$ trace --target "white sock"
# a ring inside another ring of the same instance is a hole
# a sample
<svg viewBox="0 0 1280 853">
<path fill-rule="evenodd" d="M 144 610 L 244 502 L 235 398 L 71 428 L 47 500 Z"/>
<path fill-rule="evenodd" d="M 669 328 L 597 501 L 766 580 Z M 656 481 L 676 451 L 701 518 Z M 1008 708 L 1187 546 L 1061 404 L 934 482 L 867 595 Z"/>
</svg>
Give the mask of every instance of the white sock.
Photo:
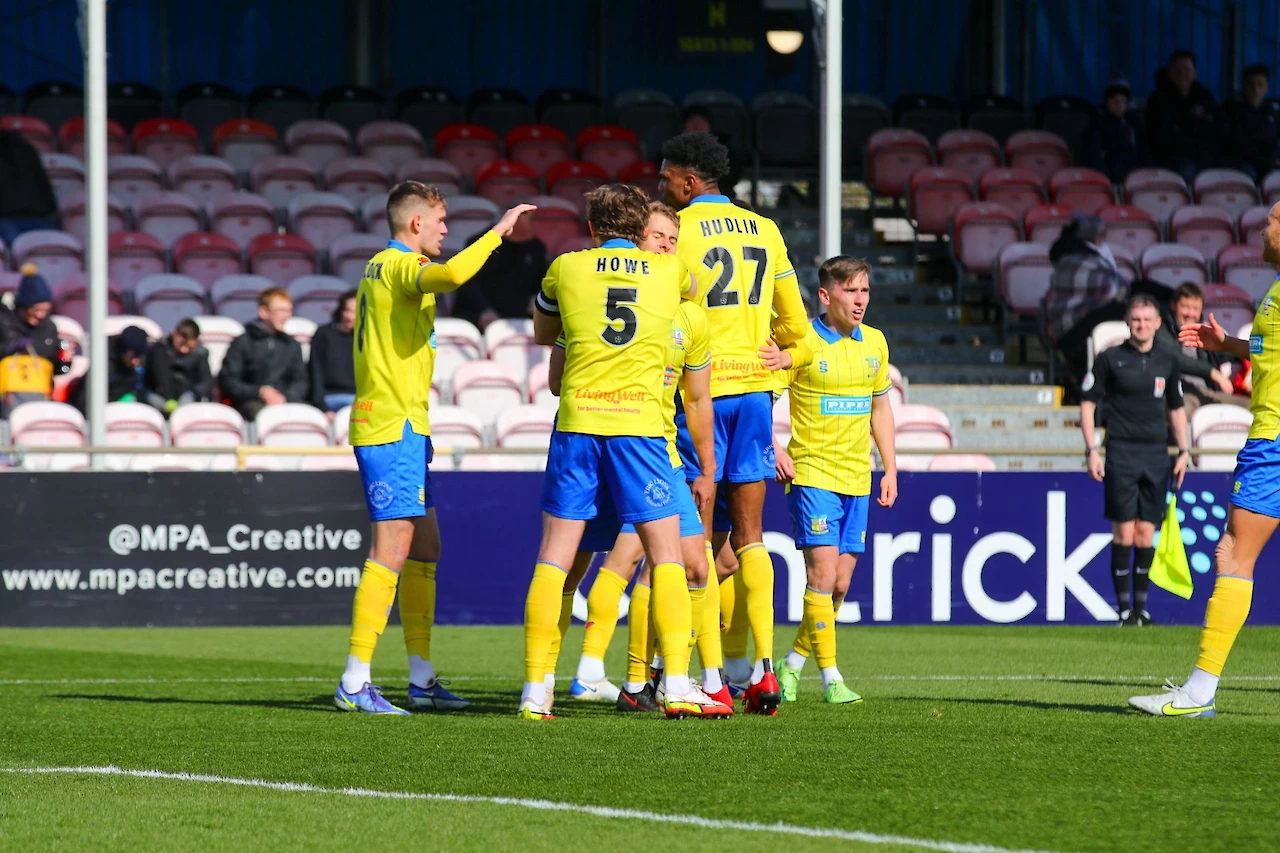
<svg viewBox="0 0 1280 853">
<path fill-rule="evenodd" d="M 547 695 L 550 695 L 554 692 L 556 675 L 548 672 L 544 677 L 544 687 Z"/>
<path fill-rule="evenodd" d="M 822 667 L 821 672 L 824 689 L 834 680 L 843 680 L 838 667 Z"/>
<path fill-rule="evenodd" d="M 645 684 L 644 682 L 639 683 L 624 681 L 623 684 L 623 688 L 625 692 L 633 694 L 640 692 L 644 688 Z"/>
<path fill-rule="evenodd" d="M 436 677 L 432 662 L 415 655 L 410 655 L 408 659 L 409 665 L 409 684 L 422 688 L 427 687 Z"/>
<path fill-rule="evenodd" d="M 662 655 L 655 653 L 651 666 L 655 670 L 663 670 L 665 661 Z"/>
<path fill-rule="evenodd" d="M 353 694 L 364 688 L 365 683 L 371 683 L 371 665 L 360 661 L 357 657 L 348 655 L 346 667 L 341 680 L 342 689 L 349 694 Z"/>
<path fill-rule="evenodd" d="M 1185 690 L 1192 701 L 1199 705 L 1206 705 L 1213 701 L 1220 678 L 1198 667 L 1195 667 L 1185 684 Z"/>
<path fill-rule="evenodd" d="M 686 696 L 691 692 L 692 688 L 691 682 L 689 676 L 685 675 L 680 676 L 674 675 L 664 675 L 663 682 L 668 696 Z"/>
<path fill-rule="evenodd" d="M 702 671 L 703 688 L 706 693 L 714 693 L 723 689 L 724 685 L 718 669 L 704 669 Z"/>
<path fill-rule="evenodd" d="M 580 681 L 589 682 L 595 682 L 604 680 L 606 676 L 603 660 L 584 655 L 581 657 L 577 672 L 577 677 Z"/>
<path fill-rule="evenodd" d="M 546 699 L 546 689 L 545 684 L 534 682 L 525 682 L 521 697 L 521 704 L 531 702 L 539 707 L 544 706 Z"/>
<path fill-rule="evenodd" d="M 786 666 L 797 671 L 802 670 L 807 662 L 808 658 L 793 649 L 787 655 L 785 661 Z"/>
<path fill-rule="evenodd" d="M 745 658 L 727 658 L 725 661 L 725 669 L 727 677 L 731 683 L 741 684 L 749 680 L 751 673 L 751 662 Z"/>
<path fill-rule="evenodd" d="M 758 683 L 762 680 L 764 672 L 763 663 L 763 659 L 756 660 L 756 662 L 750 678 L 750 684 L 754 684 Z"/>
</svg>

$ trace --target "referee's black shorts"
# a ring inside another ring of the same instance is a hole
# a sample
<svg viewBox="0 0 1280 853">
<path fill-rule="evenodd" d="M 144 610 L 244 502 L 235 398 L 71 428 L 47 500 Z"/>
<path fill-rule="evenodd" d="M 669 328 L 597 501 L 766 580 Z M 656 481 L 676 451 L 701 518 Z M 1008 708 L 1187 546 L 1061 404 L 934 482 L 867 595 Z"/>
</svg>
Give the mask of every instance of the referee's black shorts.
<svg viewBox="0 0 1280 853">
<path fill-rule="evenodd" d="M 1158 524 L 1162 522 L 1166 509 L 1166 496 L 1173 462 L 1164 444 L 1131 443 L 1115 441 L 1107 443 L 1104 474 L 1105 516 L 1108 520 L 1119 522 L 1141 520 Z"/>
</svg>

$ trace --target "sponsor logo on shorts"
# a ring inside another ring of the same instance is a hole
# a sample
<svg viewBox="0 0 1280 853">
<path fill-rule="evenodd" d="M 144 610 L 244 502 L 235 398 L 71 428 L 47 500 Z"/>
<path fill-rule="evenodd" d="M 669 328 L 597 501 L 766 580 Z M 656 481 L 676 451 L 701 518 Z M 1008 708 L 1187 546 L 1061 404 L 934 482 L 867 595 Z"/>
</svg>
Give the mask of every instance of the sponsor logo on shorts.
<svg viewBox="0 0 1280 853">
<path fill-rule="evenodd" d="M 1166 382 L 1165 377 L 1154 377 L 1154 383 L 1153 396 L 1156 398 L 1162 398 L 1165 392 Z"/>
<path fill-rule="evenodd" d="M 656 478 L 648 482 L 644 490 L 644 496 L 647 503 L 651 506 L 657 508 L 668 506 L 673 498 L 673 491 L 671 487 L 666 481 Z"/>
<path fill-rule="evenodd" d="M 862 531 L 861 532 L 861 541 L 864 545 L 866 541 L 866 531 L 864 530 Z"/>
<path fill-rule="evenodd" d="M 1263 343 L 1263 339 L 1261 335 L 1251 335 L 1249 339 L 1249 351 L 1251 355 L 1261 354 L 1264 352 Z"/>
<path fill-rule="evenodd" d="M 1238 494 L 1241 489 L 1241 482 L 1238 480 L 1236 480 L 1233 485 L 1233 493 Z"/>
<path fill-rule="evenodd" d="M 392 487 L 387 483 L 383 481 L 375 481 L 367 486 L 367 494 L 370 505 L 376 510 L 382 510 L 388 508 L 391 504 L 394 497 L 394 493 Z"/>
<path fill-rule="evenodd" d="M 809 525 L 810 533 L 815 534 L 825 534 L 829 532 L 828 518 L 825 514 L 821 516 L 810 516 L 809 521 Z"/>
</svg>

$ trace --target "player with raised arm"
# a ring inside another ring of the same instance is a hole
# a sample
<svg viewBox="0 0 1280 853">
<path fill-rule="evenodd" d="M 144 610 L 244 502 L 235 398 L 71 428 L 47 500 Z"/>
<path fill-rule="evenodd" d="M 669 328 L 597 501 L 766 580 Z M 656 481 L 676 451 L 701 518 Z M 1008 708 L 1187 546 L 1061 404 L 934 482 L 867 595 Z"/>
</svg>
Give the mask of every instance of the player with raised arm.
<svg viewBox="0 0 1280 853">
<path fill-rule="evenodd" d="M 354 351 L 356 398 L 351 408 L 350 437 L 358 463 L 372 526 L 371 547 L 355 595 L 347 666 L 333 699 L 339 710 L 379 714 L 405 714 L 371 685 L 370 664 L 379 637 L 383 632 L 399 586 L 401 616 L 410 665 L 409 706 L 416 709 L 461 709 L 469 703 L 448 691 L 436 676 L 430 657 L 431 630 L 434 621 L 436 565 L 440 554 L 440 537 L 427 468 L 432 455 L 427 403 L 434 370 L 436 294 L 452 291 L 471 279 L 531 205 L 518 205 L 507 212 L 492 229 L 446 263 L 435 263 L 445 233 L 446 199 L 436 187 L 408 180 L 393 188 L 387 200 L 387 219 L 393 238 L 367 265 L 357 291 Z"/>
<path fill-rule="evenodd" d="M 1210 313 L 1208 323 L 1184 325 L 1178 334 L 1180 343 L 1251 361 L 1253 381 L 1251 400 L 1252 423 L 1245 445 L 1238 454 L 1226 530 L 1215 551 L 1217 574 L 1212 596 L 1208 600 L 1196 663 L 1184 686 L 1168 682 L 1164 693 L 1129 698 L 1130 706 L 1156 716 L 1211 717 L 1216 715 L 1216 688 L 1232 647 L 1248 616 L 1252 600 L 1255 566 L 1262 550 L 1280 523 L 1280 296 L 1279 276 L 1256 312 L 1248 342 L 1232 337 Z M 1280 204 L 1271 208 L 1263 236 L 1264 259 L 1280 272 Z"/>
<path fill-rule="evenodd" d="M 732 204 L 717 185 L 729 172 L 728 150 L 709 133 L 684 133 L 663 145 L 660 184 L 666 203 L 682 210 L 677 255 L 686 261 L 699 282 L 699 299 L 707 309 L 714 350 L 711 377 L 716 436 L 717 480 L 723 480 L 728 518 L 714 520 L 716 550 L 728 536 L 740 566 L 740 587 L 746 590 L 747 616 L 755 642 L 756 660 L 743 699 L 747 711 L 775 715 L 782 695 L 772 665 L 774 573 L 772 559 L 763 544 L 762 517 L 766 483 L 774 477 L 776 463 L 772 438 L 772 388 L 774 380 L 760 353 L 772 337 L 783 350 L 791 350 L 807 334 L 808 322 L 795 274 L 779 230 L 773 221 Z M 796 347 L 794 368 L 808 364 Z M 682 450 L 687 476 L 699 473 L 689 469 L 690 455 Z"/>
<path fill-rule="evenodd" d="M 889 348 L 882 332 L 863 323 L 869 299 L 869 264 L 860 259 L 837 255 L 820 266 L 818 298 L 826 311 L 813 321 L 809 339 L 814 361 L 806 367 L 790 371 L 789 398 L 792 432 L 789 449 L 777 449 L 777 478 L 786 484 L 793 537 L 804 555 L 807 577 L 803 615 L 791 652 L 777 669 L 783 701 L 795 701 L 800 674 L 812 649 L 821 669 L 825 702 L 832 704 L 859 704 L 863 699 L 845 685 L 836 662 L 835 616 L 844 600 L 859 555 L 865 551 L 871 484 L 871 440 L 874 436 L 884 465 L 877 502 L 891 508 L 897 497 L 896 457 L 894 451 L 894 420 L 890 403 Z"/>
</svg>

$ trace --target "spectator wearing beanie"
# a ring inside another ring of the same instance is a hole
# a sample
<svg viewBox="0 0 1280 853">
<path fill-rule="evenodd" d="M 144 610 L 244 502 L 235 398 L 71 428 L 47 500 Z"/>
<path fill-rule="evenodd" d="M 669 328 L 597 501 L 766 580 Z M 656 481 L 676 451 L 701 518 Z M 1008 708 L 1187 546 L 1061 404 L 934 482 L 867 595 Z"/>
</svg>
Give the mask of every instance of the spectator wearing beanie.
<svg viewBox="0 0 1280 853">
<path fill-rule="evenodd" d="M 65 372 L 66 365 L 60 360 L 61 341 L 51 316 L 53 305 L 52 291 L 44 278 L 39 275 L 35 264 L 27 263 L 21 269 L 22 279 L 12 301 L 13 308 L 0 305 L 0 358 L 21 350 L 31 349 L 38 356 L 51 362 L 55 373 Z"/>
<path fill-rule="evenodd" d="M 1104 109 L 1094 115 L 1082 139 L 1084 165 L 1104 173 L 1116 184 L 1122 184 L 1127 174 L 1132 170 L 1150 164 L 1144 140 L 1128 114 L 1131 92 L 1128 80 L 1117 78 L 1109 82 L 1104 91 Z"/>
<path fill-rule="evenodd" d="M 128 326 L 115 336 L 107 337 L 108 365 L 107 402 L 146 402 L 146 393 L 144 359 L 149 345 L 145 331 L 135 326 Z M 80 382 L 72 396 L 72 404 L 87 414 L 87 382 Z"/>
</svg>

